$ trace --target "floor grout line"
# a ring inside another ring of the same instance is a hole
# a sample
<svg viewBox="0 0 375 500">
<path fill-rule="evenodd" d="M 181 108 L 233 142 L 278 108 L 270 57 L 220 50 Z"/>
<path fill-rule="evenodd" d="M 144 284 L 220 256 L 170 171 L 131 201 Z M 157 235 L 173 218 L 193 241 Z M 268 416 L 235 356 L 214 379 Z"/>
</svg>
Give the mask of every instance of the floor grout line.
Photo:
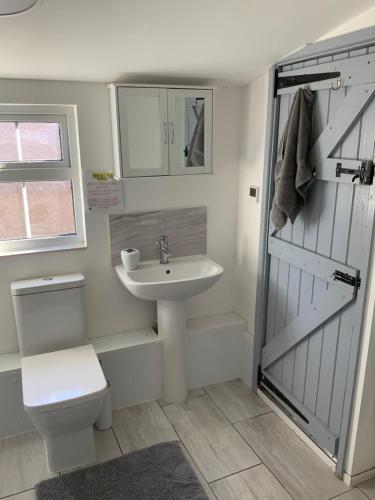
<svg viewBox="0 0 375 500">
<path fill-rule="evenodd" d="M 373 497 L 369 497 L 366 492 L 363 491 L 361 487 L 361 483 L 362 484 L 366 482 L 372 480 L 370 479 L 367 480 L 362 482 L 358 484 L 359 485 L 355 487 L 358 488 L 365 496 L 367 498 L 370 500 L 373 500 Z M 374 480 L 375 482 L 375 478 L 373 478 Z"/>
<path fill-rule="evenodd" d="M 220 500 L 212 489 L 209 482 L 208 482 L 200 468 L 198 466 L 196 462 L 193 457 L 188 450 L 182 440 L 180 440 L 180 443 L 183 448 L 188 456 L 189 456 L 197 469 L 201 475 L 204 479 L 206 483 L 209 488 L 209 490 L 213 493 L 214 497 Z"/>
<path fill-rule="evenodd" d="M 244 442 L 247 447 L 251 450 L 260 461 L 260 463 L 254 465 L 254 466 L 246 468 L 210 482 L 208 480 L 202 472 L 189 452 L 188 452 L 197 468 L 198 469 L 209 486 L 215 482 L 219 481 L 223 479 L 228 478 L 246 470 L 256 467 L 263 464 L 272 475 L 281 487 L 287 492 L 290 497 L 294 500 L 294 498 L 284 486 L 280 482 L 274 474 L 269 469 L 267 465 L 263 463 L 263 462 L 257 453 L 253 449 L 246 440 L 229 420 L 222 410 L 215 402 L 205 390 L 205 394 L 195 397 L 200 397 L 207 396 L 208 398 L 222 415 L 223 415 L 229 424 L 235 431 Z M 187 451 L 184 441 L 168 418 L 168 416 L 162 406 L 162 410 L 168 421 L 176 433 L 179 437 L 181 442 L 184 446 Z M 218 497 L 215 495 L 216 499 Z M 271 411 L 266 413 L 273 412 Z"/>
<path fill-rule="evenodd" d="M 271 408 L 267 411 L 244 419 L 231 422 L 221 405 L 214 400 L 205 388 L 210 386 L 199 387 L 203 393 L 197 394 L 187 398 L 183 404 L 198 398 L 206 398 L 207 402 L 211 403 L 216 410 L 223 418 L 222 426 L 232 427 L 238 436 L 259 461 L 259 463 L 253 465 L 218 478 L 209 482 L 187 447 L 190 439 L 187 439 L 187 445 L 169 418 L 167 412 L 167 408 L 175 403 L 169 403 L 165 405 L 161 406 L 158 400 L 153 400 L 161 410 L 162 414 L 173 430 L 183 451 L 190 460 L 193 467 L 200 476 L 204 485 L 203 489 L 207 488 L 208 494 L 213 496 L 214 499 L 221 500 L 212 488 L 212 486 L 221 481 L 229 479 L 242 473 L 256 468 L 262 465 L 272 476 L 281 489 L 286 492 L 289 498 L 293 500 L 298 500 L 283 483 L 284 475 L 280 473 L 281 479 L 274 473 L 272 468 L 264 462 L 248 440 L 243 436 L 238 428 L 242 424 L 249 423 L 257 419 L 274 412 Z M 359 490 L 367 500 L 372 500 L 360 487 L 360 485 L 356 485 L 343 492 L 338 495 L 331 497 L 326 497 L 321 500 L 341 500 L 349 491 Z M 27 488 L 27 489 L 11 493 L 0 498 L 0 500 L 11 500 L 15 497 L 35 490 L 35 488 Z M 111 429 L 113 437 L 122 456 L 128 453 L 121 445 L 116 433 L 115 429 L 112 424 Z M 21 434 L 26 434 L 35 431 L 31 430 Z"/>
<path fill-rule="evenodd" d="M 269 410 L 259 414 L 249 417 L 247 417 L 244 419 L 233 422 L 231 422 L 232 425 L 239 424 L 246 421 L 255 419 L 255 418 L 263 416 L 269 413 L 272 413 L 273 411 L 274 410 L 270 409 Z"/>
<path fill-rule="evenodd" d="M 261 458 L 258 454 L 248 442 L 242 435 L 235 425 L 231 425 L 234 429 L 242 438 L 258 458 L 261 462 L 275 479 L 277 482 L 286 493 L 290 496 L 292 500 L 298 500 L 293 495 L 286 487 L 276 475 L 273 471 Z M 247 418 L 244 422 L 247 420 L 252 420 Z M 267 414 L 270 413 L 269 411 Z M 261 416 L 263 415 L 258 415 Z M 257 417 L 252 417 L 255 418 Z"/>
<path fill-rule="evenodd" d="M 119 448 L 122 455 L 126 454 L 125 453 L 122 449 L 122 448 L 115 432 L 113 426 L 111 426 L 111 430 L 115 439 L 116 442 Z"/>
<path fill-rule="evenodd" d="M 348 487 L 350 488 L 349 490 L 338 495 L 333 497 L 329 497 L 329 499 L 327 500 L 334 500 L 339 499 L 348 493 L 353 491 L 357 489 L 361 491 L 361 493 L 363 493 L 359 488 L 355 487 L 354 488 Z M 365 496 L 367 498 L 368 498 L 366 494 Z"/>
<path fill-rule="evenodd" d="M 210 485 L 221 481 L 229 478 L 236 475 L 240 474 L 245 471 L 253 469 L 262 465 L 266 465 L 262 462 L 260 463 L 259 463 L 249 467 L 247 467 L 238 471 L 227 475 L 220 478 L 214 480 L 208 483 Z"/>
<path fill-rule="evenodd" d="M 197 469 L 204 479 L 208 485 L 210 487 L 207 479 L 190 453 L 185 445 L 185 444 L 182 438 L 173 424 L 169 419 L 168 416 L 162 407 L 161 409 L 167 420 L 180 440 L 180 442 L 184 449 L 190 457 L 192 461 L 195 465 Z M 211 488 L 210 489 L 216 498 L 217 498 L 216 494 L 213 492 Z"/>
<path fill-rule="evenodd" d="M 3 496 L 5 497 L 0 497 L 0 500 L 12 499 L 13 498 L 18 495 L 31 491 L 35 490 L 35 488 L 28 488 L 28 489 L 16 492 L 17 493 L 12 493 L 11 495 Z"/>
</svg>

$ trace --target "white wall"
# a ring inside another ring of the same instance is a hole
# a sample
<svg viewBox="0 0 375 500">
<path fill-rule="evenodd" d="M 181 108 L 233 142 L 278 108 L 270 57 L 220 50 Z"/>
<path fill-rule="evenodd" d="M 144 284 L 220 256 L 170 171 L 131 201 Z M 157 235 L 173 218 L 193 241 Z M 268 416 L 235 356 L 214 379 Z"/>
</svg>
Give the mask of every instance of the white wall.
<svg viewBox="0 0 375 500">
<path fill-rule="evenodd" d="M 375 26 L 375 4 L 374 6 L 358 15 L 354 17 L 345 23 L 340 25 L 331 31 L 327 33 L 322 37 L 318 40 L 326 39 L 341 35 L 358 30 L 370 27 Z"/>
<path fill-rule="evenodd" d="M 214 148 L 213 153 L 214 175 L 156 178 L 130 179 L 125 182 L 126 211 L 140 211 L 154 209 L 207 205 L 208 209 L 208 254 L 219 262 L 225 269 L 224 276 L 214 288 L 189 302 L 188 317 L 194 317 L 233 311 L 235 246 L 236 240 L 236 219 L 240 110 L 240 88 L 224 88 L 217 91 L 214 108 Z M 87 277 L 89 336 L 94 337 L 151 326 L 155 319 L 155 307 L 153 303 L 139 300 L 126 291 L 115 276 L 110 260 L 108 217 L 103 214 L 88 214 L 87 219 L 88 249 L 0 258 L 0 353 L 17 351 L 18 347 L 10 293 L 10 280 L 44 275 L 82 271 Z M 2 102 L 63 104 L 77 104 L 82 164 L 83 169 L 96 169 L 113 170 L 108 90 L 104 84 L 16 80 L 0 80 L 0 98 Z"/>
<path fill-rule="evenodd" d="M 261 195 L 258 203 L 248 195 L 250 185 L 261 186 L 263 171 L 265 140 L 268 73 L 255 80 L 250 85 L 243 89 L 243 97 L 242 115 L 240 164 L 238 194 L 238 218 L 236 260 L 236 273 L 237 289 L 235 307 L 236 312 L 247 321 L 249 331 L 254 333 L 254 328 L 256 293 L 256 284 L 258 268 L 258 254 L 261 210 Z"/>
<path fill-rule="evenodd" d="M 260 219 L 260 205 L 256 205 L 252 199 L 248 197 L 248 189 L 251 184 L 261 185 L 264 165 L 264 146 L 266 118 L 268 75 L 264 73 L 243 90 L 243 115 L 242 119 L 243 135 L 243 144 L 241 148 L 238 199 L 238 223 L 236 277 L 238 281 L 237 296 L 235 311 L 248 321 L 248 327 L 250 331 L 254 330 L 256 286 L 256 276 L 258 264 L 258 254 Z M 346 464 L 347 474 L 354 475 L 375 467 L 375 447 L 372 440 L 375 435 L 375 393 L 374 389 L 375 371 L 375 322 L 374 307 L 375 285 L 375 247 L 372 252 L 373 261 L 368 290 L 363 329 L 359 365 L 357 377 L 354 407 Z M 332 31 L 322 38 L 328 38 L 375 25 L 375 7 Z"/>
</svg>

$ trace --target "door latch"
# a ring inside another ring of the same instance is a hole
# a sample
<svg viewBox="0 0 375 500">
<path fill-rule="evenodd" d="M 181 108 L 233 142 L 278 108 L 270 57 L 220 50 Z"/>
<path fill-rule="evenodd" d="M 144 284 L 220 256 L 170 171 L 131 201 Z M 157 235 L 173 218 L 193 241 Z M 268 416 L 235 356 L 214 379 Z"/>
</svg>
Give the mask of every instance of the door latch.
<svg viewBox="0 0 375 500">
<path fill-rule="evenodd" d="M 336 269 L 332 275 L 334 281 L 339 281 L 349 285 L 352 286 L 357 289 L 360 287 L 361 283 L 361 279 L 358 272 L 356 276 L 351 276 L 350 274 L 342 272 Z"/>
<path fill-rule="evenodd" d="M 336 168 L 336 177 L 341 177 L 342 174 L 353 175 L 352 182 L 355 182 L 356 179 L 359 179 L 360 184 L 369 185 L 373 185 L 374 171 L 375 166 L 372 160 L 362 160 L 359 169 L 351 169 L 343 168 L 341 163 L 337 163 Z"/>
</svg>

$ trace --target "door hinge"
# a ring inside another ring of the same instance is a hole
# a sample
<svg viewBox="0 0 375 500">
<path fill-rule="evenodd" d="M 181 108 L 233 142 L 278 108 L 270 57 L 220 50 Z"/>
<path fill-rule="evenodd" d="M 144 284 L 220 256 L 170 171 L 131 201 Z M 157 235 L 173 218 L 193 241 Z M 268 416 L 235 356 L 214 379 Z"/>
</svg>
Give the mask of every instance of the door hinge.
<svg viewBox="0 0 375 500">
<path fill-rule="evenodd" d="M 318 82 L 330 79 L 338 78 L 342 75 L 340 72 L 314 73 L 309 74 L 303 73 L 295 75 L 287 76 L 282 76 L 282 72 L 280 73 L 277 68 L 275 71 L 275 87 L 274 92 L 275 98 L 277 95 L 277 90 L 292 87 L 311 84 L 311 83 Z"/>
<path fill-rule="evenodd" d="M 336 168 L 336 177 L 341 177 L 342 174 L 353 175 L 352 182 L 353 182 L 357 179 L 359 179 L 360 184 L 368 185 L 372 185 L 373 183 L 375 165 L 372 160 L 363 160 L 360 165 L 358 169 L 351 169 L 343 168 L 341 163 L 337 163 Z"/>
<path fill-rule="evenodd" d="M 352 286 L 357 289 L 360 288 L 361 283 L 361 279 L 359 275 L 359 273 L 355 276 L 351 276 L 350 274 L 335 270 L 335 271 L 332 275 L 332 276 L 335 281 L 339 281 L 349 285 Z"/>
</svg>

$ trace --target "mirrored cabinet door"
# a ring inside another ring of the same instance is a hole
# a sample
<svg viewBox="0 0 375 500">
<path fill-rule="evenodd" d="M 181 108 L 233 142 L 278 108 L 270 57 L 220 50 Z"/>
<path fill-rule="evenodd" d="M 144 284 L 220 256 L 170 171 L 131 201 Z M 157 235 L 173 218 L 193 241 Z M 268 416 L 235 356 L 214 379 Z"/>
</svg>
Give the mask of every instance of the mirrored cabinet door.
<svg viewBox="0 0 375 500">
<path fill-rule="evenodd" d="M 212 90 L 168 89 L 169 146 L 170 175 L 176 175 L 206 173 L 211 173 L 211 152 L 212 130 Z"/>
<path fill-rule="evenodd" d="M 167 89 L 159 88 L 141 88 L 119 87 L 118 92 L 119 144 L 122 168 L 122 177 L 131 177 L 169 175 L 168 158 L 168 134 L 169 130 L 167 112 Z"/>
</svg>

